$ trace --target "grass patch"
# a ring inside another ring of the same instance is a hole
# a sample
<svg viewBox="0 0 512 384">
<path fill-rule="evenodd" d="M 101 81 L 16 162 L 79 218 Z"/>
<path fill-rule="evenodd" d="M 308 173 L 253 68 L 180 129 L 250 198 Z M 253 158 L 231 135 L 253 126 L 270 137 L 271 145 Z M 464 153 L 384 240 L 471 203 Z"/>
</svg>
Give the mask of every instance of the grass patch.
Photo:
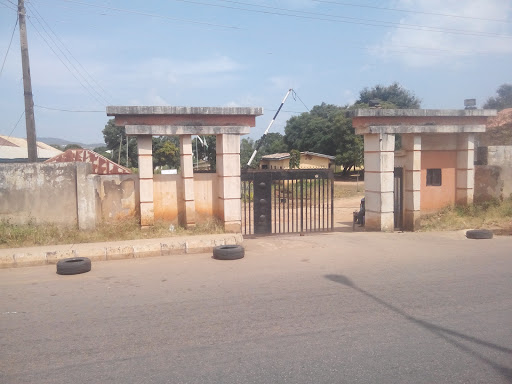
<svg viewBox="0 0 512 384">
<path fill-rule="evenodd" d="M 448 207 L 436 213 L 430 215 L 422 216 L 421 223 L 421 231 L 432 231 L 455 230 L 471 228 L 476 229 L 484 228 L 489 229 L 495 229 L 499 232 L 507 233 L 512 231 L 512 198 L 508 198 L 503 201 L 495 200 L 464 206 L 458 206 Z"/>
<path fill-rule="evenodd" d="M 36 224 L 32 222 L 23 225 L 13 224 L 6 220 L 0 221 L 0 248 L 14 248 L 47 245 L 70 244 L 114 241 L 156 238 L 178 236 L 207 234 L 224 233 L 223 228 L 220 222 L 213 219 L 197 225 L 194 229 L 187 229 L 174 225 L 171 231 L 171 222 L 157 221 L 154 226 L 141 230 L 138 221 L 134 219 L 125 219 L 99 225 L 96 229 L 88 231 L 81 231 L 71 226 L 61 226 L 49 223 L 45 224 Z"/>
</svg>

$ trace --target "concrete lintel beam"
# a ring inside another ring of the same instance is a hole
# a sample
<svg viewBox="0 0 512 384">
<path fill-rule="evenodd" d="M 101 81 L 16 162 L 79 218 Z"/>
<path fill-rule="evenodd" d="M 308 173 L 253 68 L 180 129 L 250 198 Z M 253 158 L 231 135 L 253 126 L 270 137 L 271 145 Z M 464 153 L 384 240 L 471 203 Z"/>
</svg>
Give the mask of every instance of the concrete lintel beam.
<svg viewBox="0 0 512 384">
<path fill-rule="evenodd" d="M 456 110 L 452 109 L 447 110 L 437 109 L 357 109 L 346 112 L 349 117 L 488 117 L 497 115 L 497 111 L 493 109 Z"/>
<path fill-rule="evenodd" d="M 263 114 L 263 107 L 196 107 L 174 106 L 107 106 L 106 111 L 108 116 L 125 115 L 240 115 L 259 116 Z"/>
<path fill-rule="evenodd" d="M 355 129 L 355 133 L 360 135 L 369 134 L 378 134 L 382 133 L 391 134 L 405 134 L 438 133 L 478 133 L 485 132 L 487 126 L 483 125 L 381 125 L 373 125 L 366 127 L 359 127 Z"/>
<path fill-rule="evenodd" d="M 242 135 L 250 133 L 250 126 L 185 126 L 163 125 L 126 125 L 126 135 L 152 135 L 156 136 L 177 135 L 207 135 L 230 134 L 237 134 Z"/>
</svg>

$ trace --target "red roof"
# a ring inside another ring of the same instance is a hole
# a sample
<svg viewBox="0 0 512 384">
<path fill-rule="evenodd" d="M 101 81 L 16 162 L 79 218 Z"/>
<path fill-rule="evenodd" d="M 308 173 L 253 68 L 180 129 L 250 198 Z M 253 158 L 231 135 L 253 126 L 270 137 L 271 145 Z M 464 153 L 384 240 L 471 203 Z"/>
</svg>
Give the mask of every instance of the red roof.
<svg viewBox="0 0 512 384">
<path fill-rule="evenodd" d="M 91 150 L 85 149 L 69 149 L 63 153 L 45 161 L 45 163 L 68 162 L 84 162 L 92 164 L 93 172 L 95 174 L 105 175 L 118 174 L 131 174 L 132 172 L 127 168 L 122 166 Z"/>
</svg>

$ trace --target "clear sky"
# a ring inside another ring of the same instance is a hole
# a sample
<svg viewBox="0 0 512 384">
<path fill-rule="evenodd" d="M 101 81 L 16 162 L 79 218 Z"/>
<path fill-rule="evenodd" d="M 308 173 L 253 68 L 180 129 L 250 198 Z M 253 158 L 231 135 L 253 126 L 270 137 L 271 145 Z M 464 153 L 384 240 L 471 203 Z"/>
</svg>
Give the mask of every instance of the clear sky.
<svg viewBox="0 0 512 384">
<path fill-rule="evenodd" d="M 289 97 L 271 132 L 283 132 L 286 121 L 291 116 L 323 102 L 342 105 L 355 102 L 361 89 L 379 84 L 388 85 L 396 81 L 422 99 L 422 108 L 463 108 L 464 98 L 476 98 L 479 107 L 504 83 L 512 83 L 512 0 L 243 0 L 239 1 L 217 0 L 26 0 L 27 24 L 37 136 L 58 138 L 86 143 L 103 143 L 102 129 L 108 120 L 105 111 L 106 105 L 243 106 L 262 106 L 264 110 L 250 136 L 255 139 L 261 136 L 289 88 L 293 88 L 304 103 Z M 15 126 L 24 110 L 19 31 L 17 26 L 9 51 L 9 43 L 17 20 L 16 0 L 0 0 L 0 58 L 5 63 L 0 78 L 0 135 L 26 137 L 24 118 Z M 100 112 L 67 112 L 59 110 Z"/>
</svg>

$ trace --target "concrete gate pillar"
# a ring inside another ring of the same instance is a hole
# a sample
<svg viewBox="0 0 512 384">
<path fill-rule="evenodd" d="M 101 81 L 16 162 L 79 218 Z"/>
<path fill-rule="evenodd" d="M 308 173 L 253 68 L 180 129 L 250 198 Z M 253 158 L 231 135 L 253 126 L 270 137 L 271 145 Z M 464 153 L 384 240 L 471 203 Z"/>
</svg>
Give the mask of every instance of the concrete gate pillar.
<svg viewBox="0 0 512 384">
<path fill-rule="evenodd" d="M 457 158 L 456 181 L 456 204 L 469 204 L 473 202 L 474 190 L 474 148 L 475 136 L 472 132 L 468 134 L 460 134 L 457 138 Z"/>
<path fill-rule="evenodd" d="M 227 232 L 241 232 L 241 204 L 240 179 L 241 175 L 240 170 L 240 134 L 220 134 L 216 136 L 216 166 L 219 186 L 218 191 L 218 200 L 219 214 L 221 219 L 224 223 L 224 227 Z"/>
<path fill-rule="evenodd" d="M 408 231 L 413 231 L 420 226 L 420 201 L 421 179 L 421 135 L 417 134 L 404 134 L 402 137 L 402 149 L 406 151 L 404 183 L 404 229 Z"/>
<path fill-rule="evenodd" d="M 365 186 L 365 225 L 368 230 L 383 231 L 394 231 L 394 202 L 393 198 L 394 184 L 394 154 L 395 138 L 394 134 L 379 133 L 377 134 L 364 134 L 364 141 Z"/>
<path fill-rule="evenodd" d="M 183 209 L 181 210 L 182 216 L 180 219 L 181 223 L 187 228 L 194 227 L 196 223 L 195 218 L 195 206 L 194 183 L 193 162 L 192 135 L 179 135 L 180 145 L 180 160 L 182 184 L 182 197 L 181 195 Z"/>
<path fill-rule="evenodd" d="M 138 156 L 139 169 L 140 191 L 140 203 L 141 227 L 146 227 L 154 225 L 154 207 L 153 184 L 153 172 L 152 149 L 152 136 L 141 136 L 137 136 Z"/>
</svg>

